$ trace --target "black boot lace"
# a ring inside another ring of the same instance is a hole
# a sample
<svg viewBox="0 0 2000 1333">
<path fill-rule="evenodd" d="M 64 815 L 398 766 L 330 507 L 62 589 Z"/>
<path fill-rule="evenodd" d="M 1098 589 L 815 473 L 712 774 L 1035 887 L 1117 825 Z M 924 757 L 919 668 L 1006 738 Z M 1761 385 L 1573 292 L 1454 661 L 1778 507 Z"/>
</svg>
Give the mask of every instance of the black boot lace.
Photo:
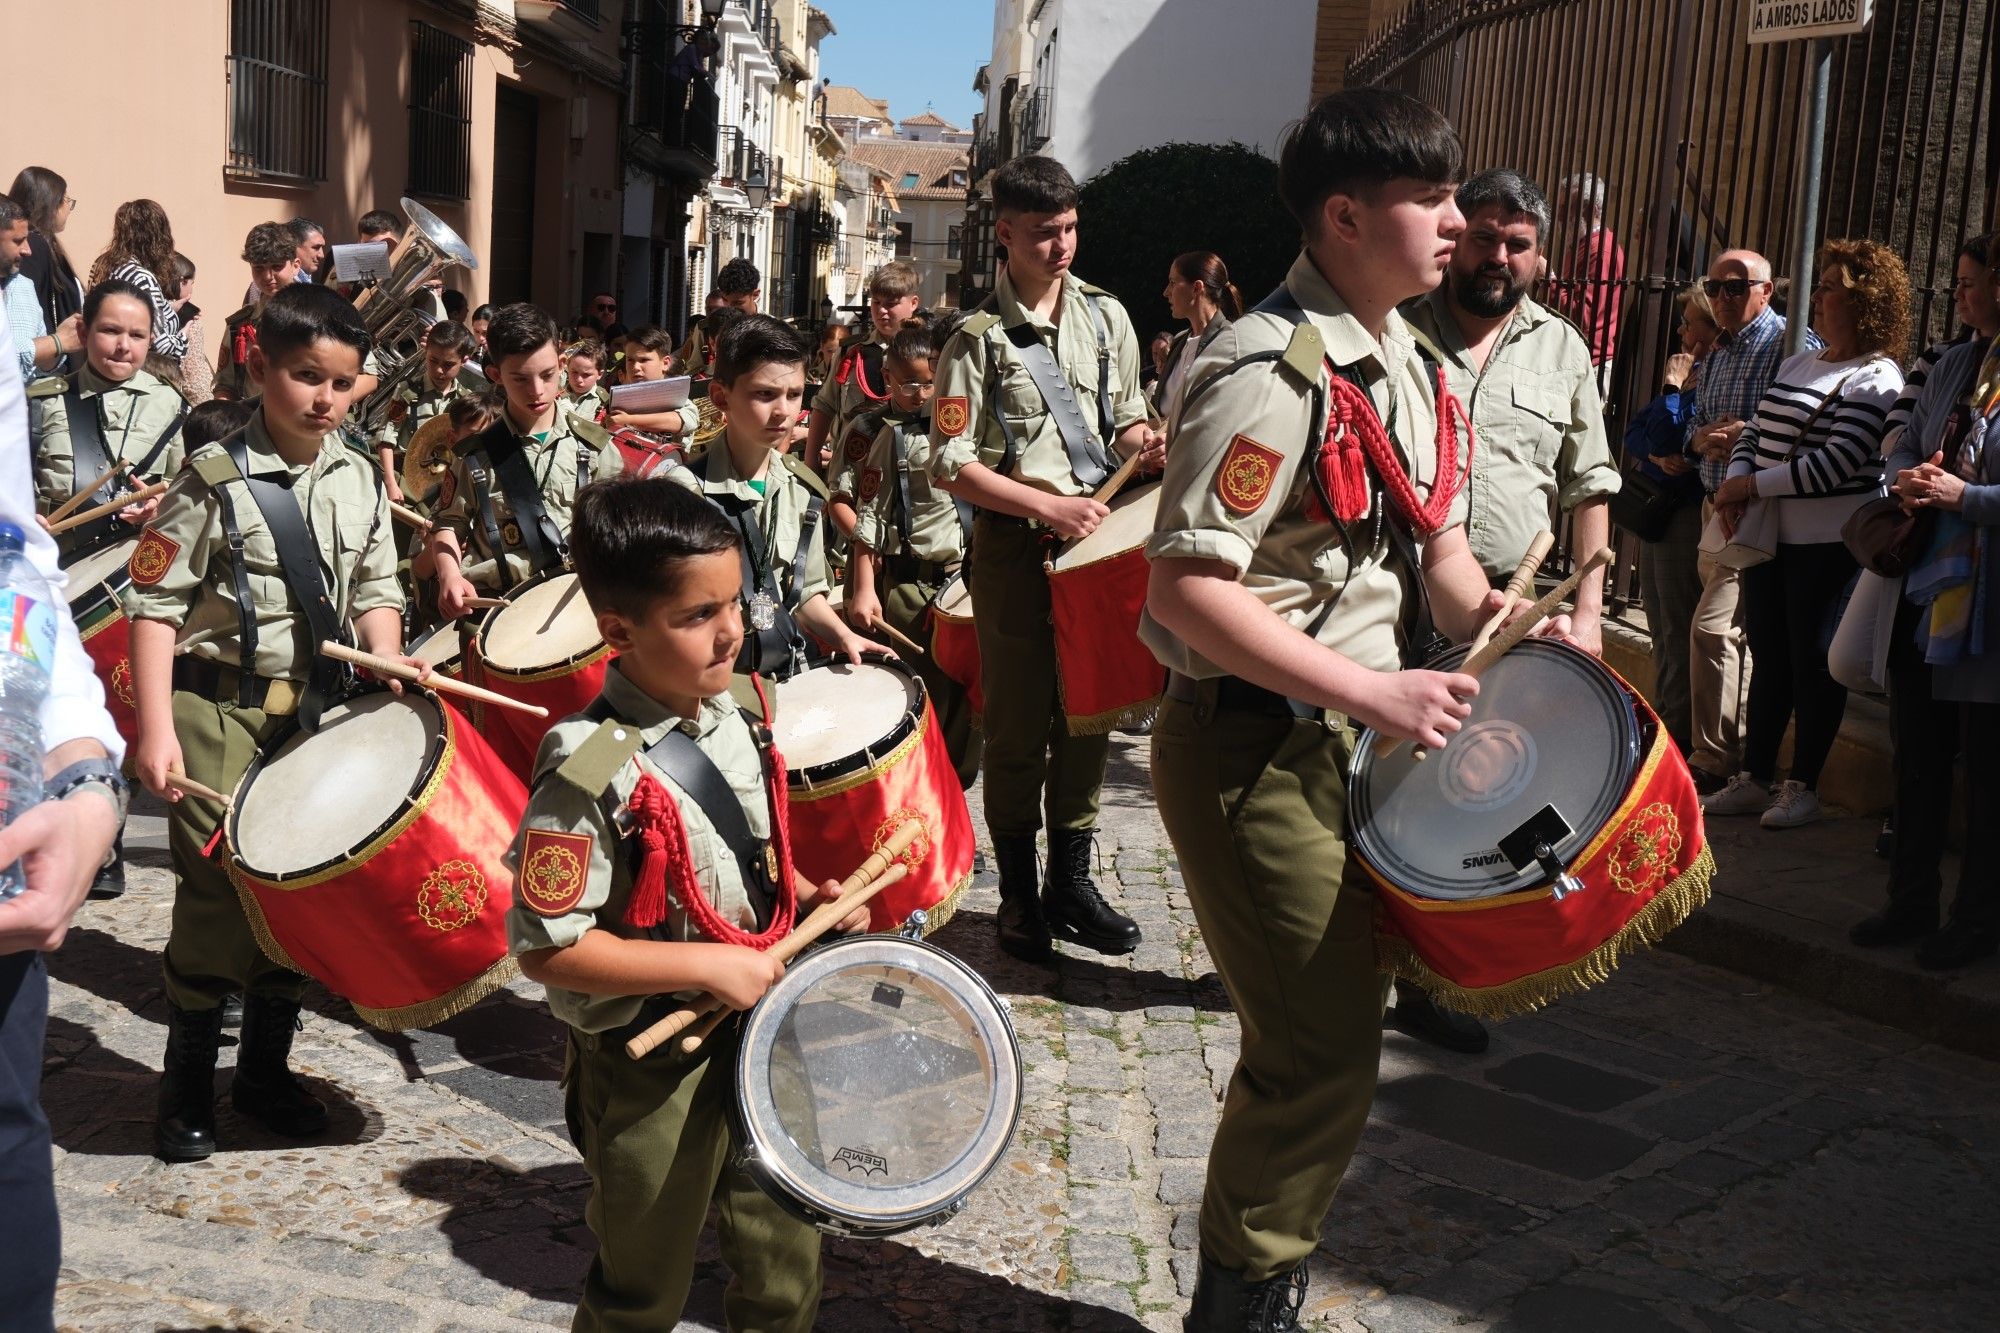
<svg viewBox="0 0 2000 1333">
<path fill-rule="evenodd" d="M 1256 1321 L 1251 1326 L 1263 1333 L 1285 1333 L 1297 1329 L 1308 1282 L 1305 1265 L 1301 1263 L 1289 1273 L 1260 1284 L 1261 1289 L 1252 1296 L 1249 1311 Z"/>
</svg>

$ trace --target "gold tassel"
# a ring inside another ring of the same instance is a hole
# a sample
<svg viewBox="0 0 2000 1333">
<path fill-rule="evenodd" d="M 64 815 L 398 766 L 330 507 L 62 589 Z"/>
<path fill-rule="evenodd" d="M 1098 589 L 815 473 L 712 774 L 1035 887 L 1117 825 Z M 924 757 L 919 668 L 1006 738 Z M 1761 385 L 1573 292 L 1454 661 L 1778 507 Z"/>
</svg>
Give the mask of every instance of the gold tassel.
<svg viewBox="0 0 2000 1333">
<path fill-rule="evenodd" d="M 1500 1020 L 1525 1014 L 1589 987 L 1606 982 L 1623 957 L 1656 943 L 1707 901 L 1716 867 L 1712 849 L 1704 845 L 1694 862 L 1636 913 L 1613 937 L 1576 962 L 1550 968 L 1495 986 L 1469 989 L 1435 973 L 1402 936 L 1376 935 L 1377 968 L 1418 986 L 1445 1007 L 1479 1018 Z"/>
</svg>

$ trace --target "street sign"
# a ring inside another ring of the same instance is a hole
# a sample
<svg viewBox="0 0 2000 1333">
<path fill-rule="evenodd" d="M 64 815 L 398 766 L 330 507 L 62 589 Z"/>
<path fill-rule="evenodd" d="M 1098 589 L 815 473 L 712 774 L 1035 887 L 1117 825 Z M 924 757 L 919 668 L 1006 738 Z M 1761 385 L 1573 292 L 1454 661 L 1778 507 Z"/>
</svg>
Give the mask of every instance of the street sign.
<svg viewBox="0 0 2000 1333">
<path fill-rule="evenodd" d="M 1765 44 L 1809 38 L 1828 38 L 1863 33 L 1873 19 L 1874 0 L 1752 0 L 1748 40 L 1750 44 Z"/>
</svg>

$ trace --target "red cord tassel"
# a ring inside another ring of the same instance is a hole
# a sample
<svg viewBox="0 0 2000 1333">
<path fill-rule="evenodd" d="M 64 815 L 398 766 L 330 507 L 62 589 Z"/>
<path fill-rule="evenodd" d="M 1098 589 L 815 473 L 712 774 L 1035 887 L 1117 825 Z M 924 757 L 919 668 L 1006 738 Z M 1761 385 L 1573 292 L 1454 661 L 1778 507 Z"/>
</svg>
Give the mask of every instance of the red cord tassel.
<svg viewBox="0 0 2000 1333">
<path fill-rule="evenodd" d="M 1443 529 L 1463 479 L 1457 456 L 1457 425 L 1466 426 L 1468 474 L 1472 441 L 1470 422 L 1457 399 L 1449 391 L 1443 368 L 1438 369 L 1436 412 L 1436 479 L 1427 502 L 1420 503 L 1410 479 L 1401 464 L 1371 399 L 1364 391 L 1337 374 L 1330 375 L 1329 410 L 1326 433 L 1315 459 L 1320 488 L 1332 500 L 1338 521 L 1349 524 L 1366 515 L 1369 506 L 1368 466 L 1381 478 L 1391 506 L 1417 536 L 1428 537 Z M 1318 522 L 1327 520 L 1317 491 L 1307 505 L 1308 516 Z"/>
</svg>

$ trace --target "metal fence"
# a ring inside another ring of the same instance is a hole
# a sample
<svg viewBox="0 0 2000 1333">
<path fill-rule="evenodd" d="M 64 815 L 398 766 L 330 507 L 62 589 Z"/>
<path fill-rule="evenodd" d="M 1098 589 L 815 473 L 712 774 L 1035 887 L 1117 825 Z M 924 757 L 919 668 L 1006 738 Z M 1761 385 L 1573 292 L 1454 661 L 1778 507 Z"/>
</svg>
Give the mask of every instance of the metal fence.
<svg viewBox="0 0 2000 1333">
<path fill-rule="evenodd" d="M 1504 165 L 1521 169 L 1549 189 L 1583 172 L 1606 184 L 1605 223 L 1626 256 L 1608 418 L 1613 431 L 1650 398 L 1673 335 L 1672 296 L 1725 248 L 1748 247 L 1767 255 L 1781 276 L 1798 272 L 1789 215 L 1803 152 L 1801 111 L 1809 44 L 1748 45 L 1749 0 L 1415 0 L 1348 62 L 1346 82 L 1400 87 L 1445 111 L 1465 141 L 1469 171 Z M 1872 29 L 1834 44 L 1818 236 L 1873 238 L 1899 251 L 1910 269 L 1920 347 L 1951 332 L 1955 252 L 1964 237 L 1987 230 L 2000 151 L 1994 58 L 2000 51 L 2000 0 L 1878 0 Z M 1560 223 L 1544 248 L 1554 266 L 1576 241 Z M 1633 560 L 1622 560 L 1613 597 L 1633 595 Z"/>
<path fill-rule="evenodd" d="M 294 183 L 317 183 L 325 178 L 327 110 L 328 0 L 236 0 L 231 9 L 228 61 L 229 99 L 226 170 L 230 176 Z"/>
</svg>

